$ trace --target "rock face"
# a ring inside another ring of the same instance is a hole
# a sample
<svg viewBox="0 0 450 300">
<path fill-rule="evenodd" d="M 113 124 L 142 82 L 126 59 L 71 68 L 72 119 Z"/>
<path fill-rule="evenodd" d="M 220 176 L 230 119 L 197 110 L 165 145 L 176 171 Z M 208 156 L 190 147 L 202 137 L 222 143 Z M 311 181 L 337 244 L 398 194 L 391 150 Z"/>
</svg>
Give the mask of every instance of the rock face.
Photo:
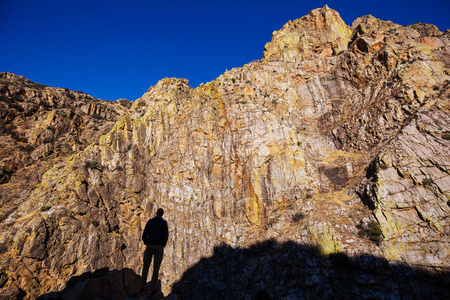
<svg viewBox="0 0 450 300">
<path fill-rule="evenodd" d="M 450 211 L 449 204 L 449 152 L 442 149 L 448 149 L 450 141 L 443 138 L 450 129 L 448 121 L 450 114 L 435 107 L 429 110 L 421 110 L 409 124 L 405 126 L 398 136 L 385 146 L 368 168 L 367 177 L 360 186 L 360 193 L 374 211 L 374 215 L 381 226 L 384 236 L 385 256 L 393 260 L 406 261 L 418 265 L 428 265 L 448 267 L 450 226 L 447 220 Z"/>
<path fill-rule="evenodd" d="M 100 101 L 81 93 L 41 86 L 10 74 L 3 74 L 1 80 L 2 155 L 1 200 L 1 289 L 19 288 L 29 298 L 64 288 L 69 277 L 105 267 L 141 271 L 143 246 L 139 238 L 145 223 L 160 206 L 165 207 L 170 234 L 161 271 L 162 287 L 165 294 L 201 258 L 214 254 L 214 247 L 222 243 L 235 247 L 246 247 L 268 239 L 317 247 L 324 256 L 342 252 L 351 257 L 369 254 L 412 266 L 420 265 L 439 274 L 448 272 L 449 259 L 449 139 L 450 31 L 442 32 L 432 25 L 418 24 L 402 26 L 367 16 L 359 18 L 349 28 L 337 13 L 326 6 L 283 26 L 266 46 L 263 59 L 226 72 L 213 81 L 193 90 L 184 79 L 163 79 L 133 103 Z"/>
<path fill-rule="evenodd" d="M 290 21 L 286 24 L 280 30 L 273 32 L 272 41 L 266 44 L 263 59 L 271 61 L 298 62 L 304 60 L 313 59 L 335 55 L 344 50 L 347 50 L 348 43 L 352 32 L 349 26 L 345 24 L 338 13 L 327 6 L 322 7 L 324 8 L 312 10 L 309 14 L 298 20 Z"/>
<path fill-rule="evenodd" d="M 3 207 L 0 211 L 0 221 L 5 220 L 42 180 L 42 174 L 56 164 L 65 161 L 68 157 L 81 151 L 89 145 L 97 141 L 101 135 L 109 131 L 117 120 L 127 113 L 126 102 L 113 102 L 96 99 L 81 92 L 76 92 L 61 88 L 52 88 L 39 84 L 34 83 L 22 77 L 9 73 L 0 73 L 0 146 L 2 150 L 0 154 L 0 203 Z"/>
</svg>

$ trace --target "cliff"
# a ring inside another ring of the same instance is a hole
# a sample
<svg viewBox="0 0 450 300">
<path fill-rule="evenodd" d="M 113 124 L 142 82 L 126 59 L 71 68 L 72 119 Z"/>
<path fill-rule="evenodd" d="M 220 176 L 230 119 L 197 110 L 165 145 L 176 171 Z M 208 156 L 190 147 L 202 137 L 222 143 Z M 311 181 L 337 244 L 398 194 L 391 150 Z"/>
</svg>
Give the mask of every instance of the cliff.
<svg viewBox="0 0 450 300">
<path fill-rule="evenodd" d="M 269 239 L 317 247 L 324 256 L 340 253 L 353 257 L 369 254 L 392 262 L 423 268 L 434 274 L 447 274 L 449 263 L 449 176 L 450 113 L 449 94 L 450 72 L 450 31 L 441 32 L 433 25 L 419 23 L 403 26 L 368 16 L 359 18 L 347 26 L 337 12 L 325 6 L 275 31 L 271 42 L 266 45 L 263 59 L 226 72 L 213 81 L 193 89 L 185 79 L 164 78 L 133 103 L 124 101 L 110 102 L 99 100 L 79 92 L 42 86 L 5 72 L 0 79 L 1 152 L 1 284 L 3 295 L 21 289 L 29 299 L 44 293 L 63 289 L 69 277 L 102 268 L 141 270 L 143 247 L 139 239 L 144 225 L 157 207 L 164 207 L 171 234 L 161 271 L 163 291 L 168 293 L 175 282 L 201 259 L 214 254 L 214 246 L 224 243 L 232 248 L 248 247 Z"/>
</svg>

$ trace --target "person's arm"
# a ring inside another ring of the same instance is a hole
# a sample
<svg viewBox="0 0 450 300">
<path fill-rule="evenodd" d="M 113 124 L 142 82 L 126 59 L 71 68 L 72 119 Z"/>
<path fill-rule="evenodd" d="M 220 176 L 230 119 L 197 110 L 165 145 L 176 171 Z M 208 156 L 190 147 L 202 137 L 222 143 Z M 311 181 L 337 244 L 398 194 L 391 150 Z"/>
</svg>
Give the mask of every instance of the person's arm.
<svg viewBox="0 0 450 300">
<path fill-rule="evenodd" d="M 163 232 L 163 238 L 164 244 L 163 242 L 164 247 L 166 246 L 168 239 L 168 235 L 169 235 L 168 231 L 168 227 L 167 222 L 165 222 Z"/>
<path fill-rule="evenodd" d="M 148 236 L 148 232 L 149 222 L 147 222 L 144 230 L 142 236 L 142 240 L 144 244 L 147 244 Z"/>
</svg>

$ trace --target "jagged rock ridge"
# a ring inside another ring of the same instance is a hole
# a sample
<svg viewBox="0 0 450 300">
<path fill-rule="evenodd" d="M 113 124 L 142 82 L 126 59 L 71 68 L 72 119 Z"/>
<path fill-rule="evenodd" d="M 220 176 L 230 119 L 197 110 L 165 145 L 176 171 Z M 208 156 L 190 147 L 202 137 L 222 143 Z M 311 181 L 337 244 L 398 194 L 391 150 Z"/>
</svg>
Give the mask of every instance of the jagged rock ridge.
<svg viewBox="0 0 450 300">
<path fill-rule="evenodd" d="M 1 258 L 3 267 L 0 284 L 4 291 L 18 286 L 30 297 L 56 289 L 61 290 L 70 276 L 105 267 L 121 269 L 126 267 L 140 272 L 142 247 L 139 236 L 147 219 L 159 205 L 165 208 L 171 234 L 161 273 L 163 287 L 167 293 L 184 272 L 201 258 L 212 254 L 215 246 L 223 242 L 233 247 L 244 247 L 270 238 L 317 246 L 324 255 L 343 252 L 352 257 L 366 253 L 413 265 L 421 265 L 438 272 L 445 272 L 449 265 L 449 133 L 450 31 L 442 32 L 432 25 L 418 24 L 402 26 L 367 16 L 359 18 L 349 28 L 337 13 L 326 6 L 287 24 L 273 35 L 272 41 L 266 45 L 262 60 L 228 71 L 211 82 L 194 89 L 183 79 L 163 79 L 128 108 L 115 103 L 103 103 L 101 111 L 109 111 L 108 122 L 101 122 L 104 130 L 78 148 L 56 154 L 43 164 L 40 154 L 36 161 L 13 168 L 8 165 L 18 146 L 33 145 L 33 136 L 39 135 L 45 146 L 46 130 L 24 131 L 27 139 L 18 140 L 5 131 L 1 141 L 12 150 L 2 153 L 2 223 Z M 44 88 L 49 93 L 62 93 L 55 103 L 70 102 L 70 95 L 87 100 L 75 107 L 90 107 L 96 100 L 74 92 Z M 12 111 L 21 116 L 20 108 L 7 104 L 13 97 L 2 89 L 2 119 Z M 24 194 L 18 188 L 24 183 L 22 174 L 29 174 L 31 170 L 41 170 L 34 182 L 27 181 Z M 88 109 L 82 116 L 86 137 L 97 119 L 89 117 Z M 44 105 L 38 104 L 37 120 L 55 112 L 55 108 L 47 112 Z M 21 107 L 49 96 L 39 94 L 19 103 Z M 15 78 L 5 86 L 24 85 Z M 74 136 L 74 131 L 64 131 L 66 141 Z M 53 126 L 64 126 L 53 118 Z M 25 113 L 25 120 L 34 121 Z"/>
</svg>

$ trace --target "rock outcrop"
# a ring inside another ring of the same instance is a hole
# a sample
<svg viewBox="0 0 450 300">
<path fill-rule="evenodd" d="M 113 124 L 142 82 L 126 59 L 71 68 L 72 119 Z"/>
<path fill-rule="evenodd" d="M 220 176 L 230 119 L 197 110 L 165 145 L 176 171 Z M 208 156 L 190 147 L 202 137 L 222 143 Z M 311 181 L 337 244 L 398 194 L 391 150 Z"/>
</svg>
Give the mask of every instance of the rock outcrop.
<svg viewBox="0 0 450 300">
<path fill-rule="evenodd" d="M 409 262 L 416 265 L 426 265 L 448 267 L 450 225 L 447 220 L 450 211 L 449 204 L 449 167 L 448 163 L 449 153 L 445 149 L 449 149 L 450 141 L 445 138 L 445 134 L 450 131 L 448 104 L 444 110 L 434 108 L 420 111 L 410 123 L 404 127 L 397 137 L 396 137 L 383 148 L 367 170 L 367 179 L 359 186 L 361 196 L 374 211 L 374 215 L 381 226 L 384 236 L 385 256 L 390 259 Z"/>
<path fill-rule="evenodd" d="M 270 61 L 297 62 L 304 60 L 313 59 L 335 55 L 347 49 L 352 32 L 349 26 L 348 27 L 337 12 L 325 5 L 323 8 L 312 10 L 309 14 L 298 20 L 290 21 L 284 25 L 282 29 L 273 32 L 272 41 L 266 44 L 263 58 Z"/>
<path fill-rule="evenodd" d="M 284 26 L 266 46 L 263 59 L 226 72 L 213 81 L 193 89 L 185 79 L 163 79 L 130 105 L 127 101 L 103 102 L 81 93 L 41 86 L 10 74 L 2 74 L 1 85 L 2 150 L 0 259 L 2 267 L 0 289 L 26 293 L 26 299 L 65 288 L 68 277 L 103 268 L 141 270 L 143 248 L 140 237 L 144 224 L 160 205 L 165 208 L 171 234 L 161 270 L 162 290 L 168 295 L 172 285 L 202 258 L 213 255 L 216 246 L 224 242 L 232 248 L 244 248 L 268 239 L 317 246 L 323 256 L 344 255 L 355 258 L 370 254 L 396 263 L 422 267 L 444 278 L 449 266 L 449 139 L 450 31 L 442 32 L 432 25 L 418 23 L 402 26 L 367 16 L 359 18 L 349 28 L 335 11 L 326 6 Z M 313 281 L 322 280 L 325 265 L 320 262 L 311 274 L 300 275 Z M 304 255 L 294 249 L 285 255 Z M 433 294 L 433 283 L 423 288 Z"/>
<path fill-rule="evenodd" d="M 22 77 L 9 73 L 0 73 L 0 149 L 0 192 L 2 196 L 0 200 L 0 221 L 5 220 L 29 195 L 31 191 L 42 179 L 42 175 L 55 164 L 63 162 L 70 156 L 80 152 L 89 145 L 98 141 L 99 137 L 109 131 L 117 120 L 124 116 L 128 111 L 124 102 L 114 102 L 101 100 L 80 92 L 75 92 L 65 88 L 53 88 L 32 82 Z"/>
</svg>

